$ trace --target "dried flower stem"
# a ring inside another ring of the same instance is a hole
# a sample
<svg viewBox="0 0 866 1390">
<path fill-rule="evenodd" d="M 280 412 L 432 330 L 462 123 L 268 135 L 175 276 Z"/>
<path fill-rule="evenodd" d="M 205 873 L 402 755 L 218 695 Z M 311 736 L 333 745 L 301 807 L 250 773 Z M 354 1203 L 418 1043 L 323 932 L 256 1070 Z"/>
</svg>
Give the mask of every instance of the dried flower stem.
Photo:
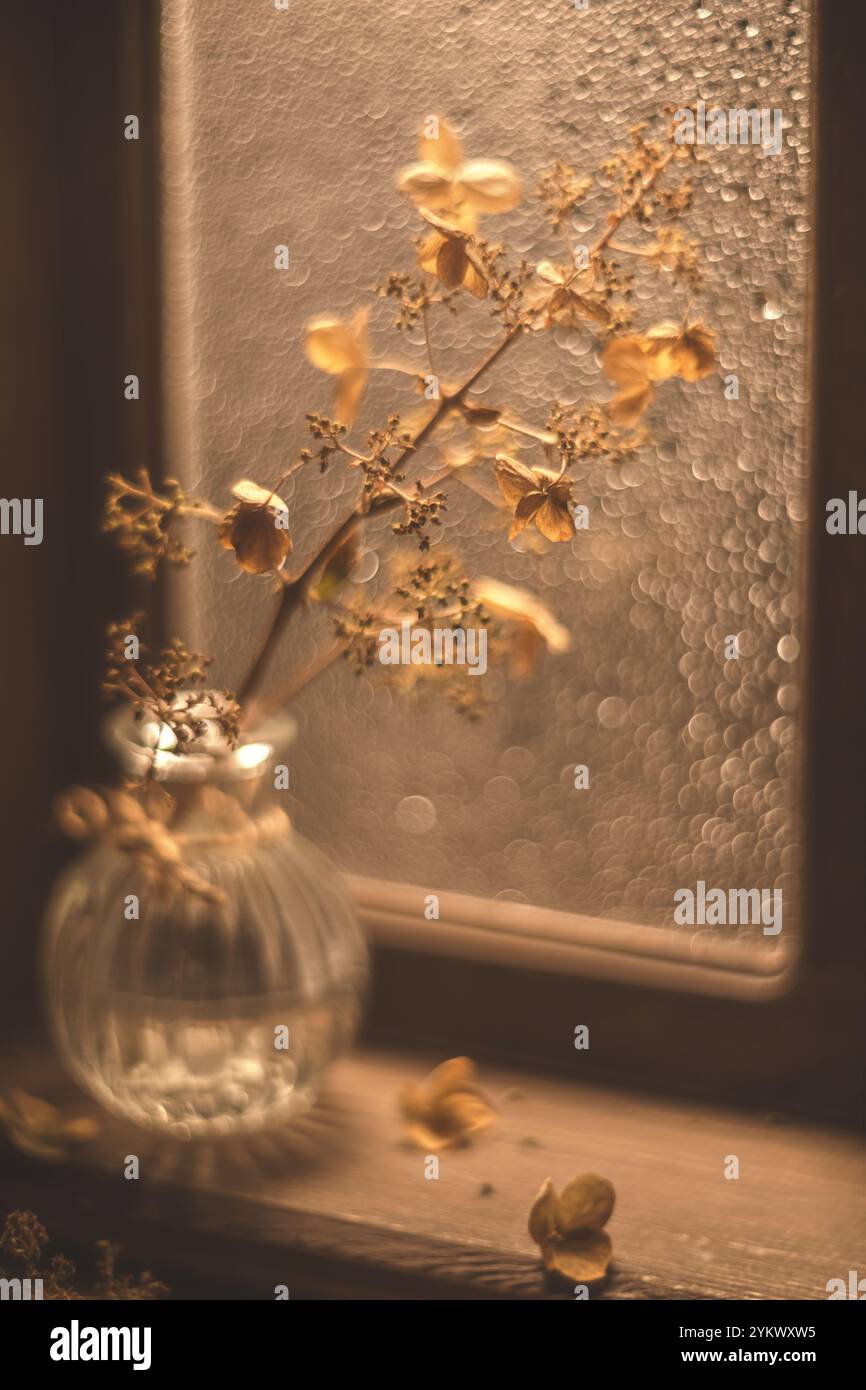
<svg viewBox="0 0 866 1390">
<path fill-rule="evenodd" d="M 109 475 L 109 482 L 114 478 L 121 483 L 126 494 L 131 497 L 137 497 L 156 510 L 164 512 L 173 510 L 178 517 L 193 517 L 219 523 L 223 520 L 224 514 L 207 502 L 200 499 L 189 499 L 185 502 L 175 504 L 153 492 L 136 486 L 120 475 Z"/>
<path fill-rule="evenodd" d="M 346 651 L 350 644 L 349 639 L 341 639 L 330 647 L 323 650 L 299 672 L 295 674 L 272 694 L 248 706 L 247 718 L 250 723 L 254 724 L 261 718 L 291 699 L 337 661 Z"/>
<path fill-rule="evenodd" d="M 520 180 L 508 164 L 488 161 L 485 190 L 453 178 L 461 146 L 452 130 L 444 143 L 454 156 L 440 168 L 425 136 L 421 142 L 421 164 L 402 172 L 398 185 L 415 203 L 429 229 L 416 257 L 424 277 L 394 271 L 376 292 L 399 308 L 395 327 L 423 330 L 423 357 L 416 363 L 370 357 L 366 310 L 357 311 L 350 323 L 324 317 L 308 325 L 307 353 L 314 365 L 338 378 L 335 419 L 316 413 L 306 415 L 317 450 L 305 449 L 271 490 L 244 478 L 231 489 L 235 504 L 225 514 L 167 477 L 156 492 L 144 467 L 130 480 L 110 474 L 103 527 L 132 558 L 136 572 L 152 579 L 161 560 L 184 566 L 195 554 L 173 535 L 173 520 L 195 516 L 218 525 L 218 539 L 246 573 L 274 575 L 280 589 L 239 695 L 245 707 L 269 708 L 260 690 L 280 640 L 297 609 L 312 595 L 330 605 L 351 572 L 363 523 L 382 514 L 399 513 L 392 531 L 416 539 L 422 554 L 431 546 L 429 527 L 439 526 L 448 500 L 434 485 L 459 462 L 445 460 L 430 479 L 412 458 L 448 418 L 461 416 L 470 428 L 508 430 L 544 446 L 550 467 L 531 468 L 499 455 L 493 473 L 502 496 L 514 509 L 510 539 L 532 523 L 547 540 L 568 541 L 575 535 L 568 470 L 574 460 L 606 454 L 621 459 L 641 441 L 637 435 L 608 441 L 605 418 L 616 428 L 632 429 L 653 399 L 654 383 L 674 375 L 696 381 L 713 369 L 713 334 L 701 324 L 659 325 L 641 338 L 628 332 L 633 275 L 623 274 L 605 252 L 642 257 L 673 273 L 674 282 L 697 288 L 696 246 L 664 227 L 652 247 L 622 245 L 615 236 L 629 218 L 648 231 L 656 207 L 676 217 L 690 206 L 692 183 L 661 191 L 655 186 L 672 161 L 689 153 L 644 139 L 642 123 L 631 130 L 632 145 L 602 165 L 614 202 L 590 251 L 589 289 L 575 267 L 503 261 L 504 249 L 475 235 L 476 216 L 487 211 L 508 211 L 520 198 Z M 592 407 L 566 415 L 557 405 L 542 429 L 472 397 L 475 384 L 523 332 L 562 323 L 570 329 L 602 324 L 606 341 L 601 365 L 621 389 L 604 410 Z M 288 512 L 278 492 L 287 479 L 314 460 L 324 472 L 335 457 L 364 476 L 351 510 L 293 576 L 282 571 L 294 541 L 272 514 Z M 114 641 L 106 689 L 167 720 L 180 739 L 198 736 L 194 703 L 175 708 L 181 680 L 202 681 L 207 662 L 175 642 L 160 655 L 160 665 L 129 671 L 121 640 L 133 632 L 130 620 L 109 629 Z M 443 361 L 431 339 L 431 304 L 449 306 L 460 287 L 476 298 L 489 298 L 503 335 L 459 386 L 443 386 L 438 370 Z M 438 384 L 437 401 L 415 435 L 402 428 L 397 413 L 369 434 L 365 454 L 346 442 L 368 372 L 376 368 L 399 373 L 424 389 L 432 379 Z M 345 610 L 335 625 L 339 640 L 282 685 L 281 699 L 294 695 L 343 652 L 362 667 L 373 662 L 379 613 Z M 592 185 L 558 160 L 536 190 L 552 226 L 562 237 L 570 261 L 575 258 L 566 221 Z M 402 597 L 415 599 L 419 622 L 431 618 L 427 601 L 446 602 L 431 586 L 436 567 L 422 563 Z M 430 176 L 446 187 L 452 222 L 426 208 Z M 237 737 L 239 706 L 226 695 L 216 711 L 227 733 Z M 444 586 L 466 611 L 468 580 Z M 472 613 L 487 622 L 478 604 Z"/>
<path fill-rule="evenodd" d="M 429 311 L 427 302 L 422 302 L 421 311 L 422 323 L 425 342 L 425 348 L 430 371 L 434 376 L 438 376 L 432 345 L 429 320 Z"/>
<path fill-rule="evenodd" d="M 246 677 L 239 688 L 238 701 L 246 706 L 259 687 L 282 635 L 297 608 L 306 596 L 314 579 L 360 525 L 366 515 L 379 515 L 404 505 L 404 498 L 392 488 L 371 499 L 363 499 L 322 546 L 296 578 L 286 583 L 259 651 Z M 434 432 L 449 412 L 459 407 L 465 395 L 523 332 L 523 324 L 517 324 L 509 328 L 500 341 L 454 392 L 442 394 L 433 413 L 397 460 L 395 471 L 408 462 Z"/>
<path fill-rule="evenodd" d="M 640 204 L 674 157 L 676 150 L 672 147 L 657 163 L 652 171 L 642 182 L 634 194 L 623 206 L 620 211 L 609 215 L 608 226 L 591 249 L 590 258 L 605 249 L 624 221 Z"/>
<path fill-rule="evenodd" d="M 259 688 L 280 639 L 292 616 L 306 595 L 315 576 L 339 550 L 360 524 L 365 515 L 390 511 L 403 504 L 404 498 L 396 489 L 391 488 L 373 499 L 361 502 L 341 524 L 297 577 L 286 584 L 259 652 L 239 690 L 238 701 L 244 706 Z M 485 372 L 496 362 L 523 331 L 523 325 L 519 323 L 510 327 L 501 341 L 473 371 L 456 391 L 442 394 L 435 410 L 397 462 L 395 472 L 426 442 L 449 412 L 459 407 L 465 396 Z M 592 257 L 605 249 L 622 224 L 640 204 L 674 157 L 675 149 L 670 149 L 657 163 L 632 196 L 618 211 L 610 213 L 607 226 L 591 250 Z M 432 369 L 432 357 L 426 310 L 424 305 L 423 324 L 428 356 Z"/>
</svg>

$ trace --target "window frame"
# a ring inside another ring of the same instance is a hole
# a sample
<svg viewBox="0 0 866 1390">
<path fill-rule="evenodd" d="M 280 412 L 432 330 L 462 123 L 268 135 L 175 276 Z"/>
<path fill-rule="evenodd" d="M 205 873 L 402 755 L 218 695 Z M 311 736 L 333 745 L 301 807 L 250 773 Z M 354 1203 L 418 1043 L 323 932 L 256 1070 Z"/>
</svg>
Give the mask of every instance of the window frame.
<svg viewBox="0 0 866 1390">
<path fill-rule="evenodd" d="M 148 465 L 158 477 L 161 436 L 159 210 L 159 7 L 150 0 L 90 0 L 89 6 L 6 6 L 0 16 L 0 36 L 8 74 L 3 90 L 8 213 L 0 233 L 10 268 L 4 300 L 4 398 L 1 411 L 9 480 L 45 499 L 45 541 L 35 550 L 3 543 L 0 552 L 8 674 L 2 684 L 3 726 L 9 733 L 4 781 L 7 800 L 0 854 L 7 891 L 0 954 L 1 1033 L 15 1045 L 43 1042 L 37 963 L 38 925 L 54 874 L 75 850 L 52 831 L 51 798 L 68 784 L 110 778 L 115 770 L 100 735 L 104 708 L 100 696 L 107 620 L 150 603 L 158 626 L 163 593 L 133 580 L 115 547 L 97 541 L 107 471 Z M 134 370 L 144 385 L 141 401 L 124 401 L 123 377 Z M 138 113 L 143 133 L 138 143 L 122 139 L 123 115 Z"/>
<path fill-rule="evenodd" d="M 863 1117 L 862 1040 L 866 1011 L 864 750 L 866 746 L 866 645 L 840 596 L 866 593 L 866 547 L 855 537 L 830 537 L 824 525 L 826 502 L 862 485 L 863 429 L 860 403 L 844 389 L 837 364 L 849 363 L 848 381 L 860 380 L 864 289 L 858 273 L 859 235 L 866 197 L 850 171 L 857 167 L 857 40 L 866 30 L 863 10 L 816 0 L 811 33 L 815 170 L 811 192 L 815 219 L 810 280 L 810 522 L 806 541 L 803 704 L 801 720 L 802 939 L 795 956 L 702 941 L 696 957 L 692 935 L 442 893 L 437 922 L 423 918 L 425 890 L 356 877 L 350 883 L 375 947 L 370 1029 L 374 1038 L 435 1042 L 595 1079 L 851 1119 Z M 590 1049 L 576 1052 L 572 1039 L 578 1023 L 590 1027 Z"/>
<path fill-rule="evenodd" d="M 846 362 L 849 382 L 860 382 L 863 364 L 864 280 L 858 273 L 865 192 L 851 172 L 859 167 L 859 58 L 866 20 L 862 7 L 816 0 L 812 37 L 813 103 L 816 125 L 811 311 L 810 527 L 807 545 L 803 733 L 803 944 L 797 960 L 769 973 L 713 942 L 695 958 L 686 935 L 440 894 L 440 921 L 425 921 L 418 888 L 353 881 L 374 949 L 367 1032 L 391 1043 L 432 1042 L 446 1051 L 469 1050 L 579 1077 L 851 1119 L 862 1115 L 862 1034 L 866 1006 L 864 750 L 866 746 L 866 640 L 850 597 L 866 592 L 866 550 L 856 537 L 829 537 L 822 524 L 826 500 L 862 486 L 863 411 L 838 370 Z M 61 15 L 58 30 L 39 39 L 52 45 L 63 139 L 45 155 L 45 178 L 60 178 L 65 234 L 97 256 L 114 248 L 105 273 L 73 276 L 63 311 L 72 394 L 81 379 L 91 384 L 78 407 L 73 398 L 65 415 L 64 482 L 69 494 L 85 480 L 90 500 L 106 470 L 117 465 L 117 442 L 160 475 L 159 457 L 179 428 L 157 386 L 165 338 L 159 282 L 159 7 L 137 0 L 119 9 L 101 0 L 87 17 Z M 65 169 L 63 148 L 104 149 L 99 206 L 112 208 L 110 220 L 94 215 L 95 200 L 76 199 L 76 169 Z M 131 412 L 118 406 L 112 416 L 88 409 L 90 394 L 107 401 L 133 359 L 147 362 L 152 388 Z M 76 676 L 75 734 L 78 749 L 96 747 L 99 710 L 91 669 Z M 151 123 L 151 135 L 136 149 L 114 148 L 114 123 L 131 90 Z M 81 62 L 98 35 L 102 77 L 87 104 L 63 99 L 80 81 Z M 116 593 L 120 581 L 115 561 L 102 558 L 88 572 L 88 589 Z M 590 1027 L 590 1049 L 573 1048 L 574 1028 Z M 101 346 L 100 330 L 116 332 L 110 348 Z M 63 553 L 75 562 L 72 536 Z M 72 771 L 60 761 L 60 781 Z"/>
</svg>

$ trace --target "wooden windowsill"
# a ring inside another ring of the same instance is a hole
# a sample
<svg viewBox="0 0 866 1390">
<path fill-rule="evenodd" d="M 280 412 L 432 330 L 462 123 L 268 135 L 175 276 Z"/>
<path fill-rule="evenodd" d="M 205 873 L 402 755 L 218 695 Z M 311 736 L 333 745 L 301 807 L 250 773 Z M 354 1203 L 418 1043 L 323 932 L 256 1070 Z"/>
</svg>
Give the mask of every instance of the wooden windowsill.
<svg viewBox="0 0 866 1390">
<path fill-rule="evenodd" d="M 362 1298 L 571 1298 L 572 1290 L 547 1284 L 525 1223 L 540 1182 L 550 1175 L 558 1186 L 581 1171 L 597 1171 L 612 1179 L 619 1197 L 609 1229 L 615 1250 L 611 1276 L 593 1296 L 611 1299 L 823 1299 L 828 1278 L 844 1276 L 863 1259 L 865 1144 L 859 1136 L 723 1110 L 645 1099 L 609 1090 L 484 1068 L 481 1082 L 499 1108 L 498 1127 L 469 1148 L 441 1152 L 439 1180 L 424 1179 L 424 1153 L 404 1146 L 395 1104 L 396 1093 L 441 1058 L 361 1051 L 333 1066 L 321 1103 L 291 1131 L 218 1148 L 160 1139 L 110 1119 L 72 1167 L 41 1163 L 3 1146 L 4 1205 L 33 1208 L 51 1232 L 55 1247 L 73 1254 L 104 1235 L 122 1241 L 125 1268 L 147 1265 L 181 1297 L 273 1298 L 275 1284 L 288 1284 L 291 1297 Z M 124 1159 L 134 1152 L 141 1162 L 138 1182 L 123 1179 Z M 739 1158 L 740 1179 L 723 1177 L 728 1155 Z"/>
</svg>

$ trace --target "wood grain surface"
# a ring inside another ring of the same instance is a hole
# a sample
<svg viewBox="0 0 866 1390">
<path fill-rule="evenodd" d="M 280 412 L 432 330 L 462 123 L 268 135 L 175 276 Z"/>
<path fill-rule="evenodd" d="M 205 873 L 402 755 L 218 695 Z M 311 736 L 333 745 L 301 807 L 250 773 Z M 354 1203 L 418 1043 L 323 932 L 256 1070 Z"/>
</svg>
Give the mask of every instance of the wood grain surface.
<svg viewBox="0 0 866 1390">
<path fill-rule="evenodd" d="M 272 1297 L 275 1283 L 287 1283 L 293 1297 L 370 1298 L 573 1298 L 572 1290 L 546 1280 L 525 1225 L 532 1198 L 546 1176 L 560 1186 L 578 1172 L 596 1171 L 610 1178 L 619 1194 L 609 1229 L 615 1249 L 611 1277 L 592 1296 L 618 1299 L 825 1299 L 827 1280 L 866 1266 L 866 1145 L 860 1136 L 723 1110 L 662 1102 L 613 1091 L 485 1069 L 480 1079 L 499 1110 L 497 1127 L 468 1148 L 441 1152 L 439 1180 L 424 1178 L 424 1154 L 405 1145 L 396 1106 L 397 1092 L 440 1059 L 367 1052 L 335 1065 L 320 1103 L 293 1128 L 279 1134 L 217 1145 L 166 1140 L 109 1119 L 73 1166 L 46 1165 L 4 1152 L 3 1205 L 33 1205 L 55 1236 L 79 1241 L 85 1222 L 95 1237 L 108 1234 L 171 1283 L 176 1296 Z M 140 1158 L 140 1180 L 124 1180 L 123 1161 L 134 1152 Z M 740 1179 L 723 1176 L 728 1155 L 739 1159 Z"/>
</svg>

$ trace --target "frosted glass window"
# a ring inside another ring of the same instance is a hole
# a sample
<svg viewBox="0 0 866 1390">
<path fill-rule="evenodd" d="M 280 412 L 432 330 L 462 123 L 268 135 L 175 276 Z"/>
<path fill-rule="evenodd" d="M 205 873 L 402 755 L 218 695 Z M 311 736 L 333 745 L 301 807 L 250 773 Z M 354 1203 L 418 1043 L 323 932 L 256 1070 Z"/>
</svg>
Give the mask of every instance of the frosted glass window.
<svg viewBox="0 0 866 1390">
<path fill-rule="evenodd" d="M 570 653 L 546 657 L 524 682 L 492 669 L 484 679 L 488 714 L 471 724 L 436 697 L 419 702 L 337 664 L 291 704 L 301 726 L 292 757 L 291 809 L 301 827 L 355 874 L 651 925 L 671 925 L 674 889 L 685 886 L 782 888 L 787 938 L 796 921 L 800 615 L 807 483 L 806 302 L 810 239 L 809 4 L 594 0 L 585 12 L 564 0 L 325 0 L 288 6 L 164 0 L 164 210 L 166 373 L 171 470 L 216 498 L 239 476 L 274 480 L 306 444 L 304 413 L 331 409 L 331 382 L 304 358 L 304 323 L 318 313 L 346 314 L 369 302 L 375 353 L 423 359 L 419 338 L 401 345 L 370 289 L 391 269 L 412 269 L 417 214 L 395 189 L 395 172 L 414 159 L 418 127 L 429 112 L 452 118 L 469 154 L 510 159 L 531 191 L 541 169 L 560 157 L 589 174 L 626 141 L 628 128 L 672 103 L 781 110 L 782 150 L 766 157 L 753 147 L 720 148 L 699 168 L 694 209 L 682 226 L 703 243 L 706 284 L 695 311 L 717 330 L 718 373 L 695 385 L 668 384 L 647 419 L 654 441 L 625 469 L 588 466 L 574 493 L 590 509 L 590 527 L 567 545 L 512 548 L 503 521 L 473 489 L 451 481 L 444 544 L 464 555 L 468 572 L 531 588 L 574 634 Z M 202 565 L 177 587 L 177 626 L 187 639 L 221 655 L 219 678 L 236 683 L 251 656 L 270 601 L 263 587 L 202 544 Z M 589 336 L 559 332 L 523 342 L 484 380 L 484 396 L 542 424 L 552 401 L 608 400 L 612 394 Z M 352 508 L 358 479 L 337 469 L 299 474 L 287 490 L 299 564 Z M 501 331 L 483 304 L 436 329 L 436 349 L 457 379 Z M 516 210 L 485 222 L 485 231 L 533 260 L 558 250 L 538 203 L 527 197 Z M 361 430 L 420 405 L 409 382 L 377 372 L 362 403 Z M 681 315 L 685 295 L 646 271 L 637 278 L 638 326 Z M 312 659 L 329 631 L 320 619 L 294 622 L 274 674 L 278 679 Z M 399 543 L 383 523 L 368 528 L 369 565 L 386 592 Z M 605 216 L 610 198 L 597 186 L 573 229 L 577 237 Z M 590 768 L 590 789 L 574 790 L 574 764 Z M 724 639 L 739 636 L 739 661 L 724 662 Z M 274 271 L 275 245 L 288 246 L 290 269 Z M 738 379 L 739 400 L 725 399 L 724 378 Z"/>
</svg>

